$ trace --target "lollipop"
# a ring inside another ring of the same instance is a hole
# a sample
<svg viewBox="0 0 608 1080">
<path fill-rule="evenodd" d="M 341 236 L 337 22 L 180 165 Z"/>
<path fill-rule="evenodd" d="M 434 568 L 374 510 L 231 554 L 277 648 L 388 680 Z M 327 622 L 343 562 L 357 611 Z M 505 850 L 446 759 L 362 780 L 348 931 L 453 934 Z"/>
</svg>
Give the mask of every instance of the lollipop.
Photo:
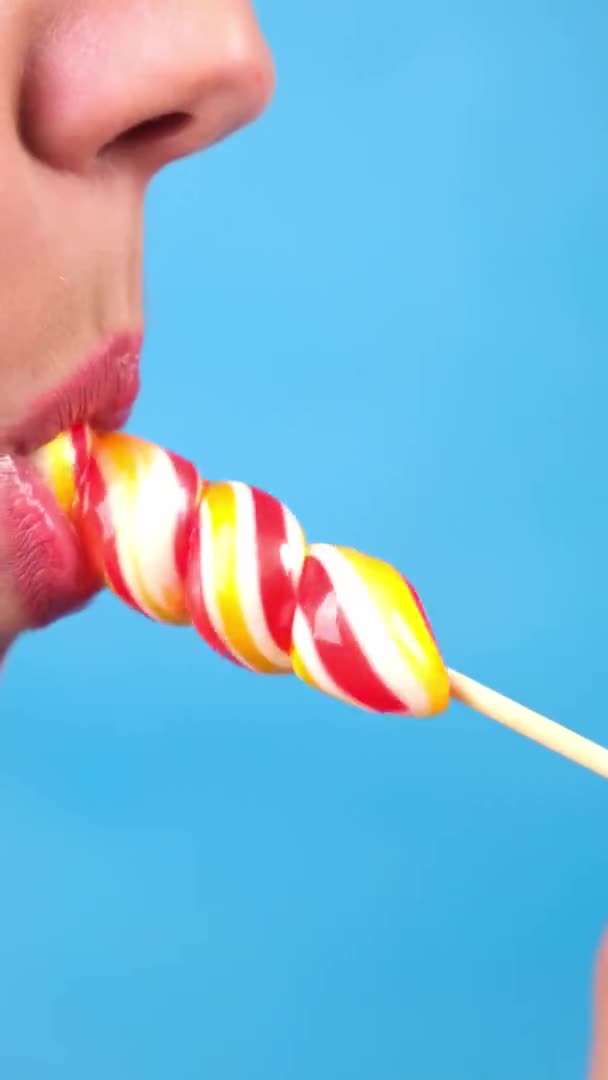
<svg viewBox="0 0 608 1080">
<path fill-rule="evenodd" d="M 272 495 L 243 483 L 213 483 L 203 480 L 189 462 L 148 442 L 122 433 L 101 435 L 80 426 L 59 437 L 36 454 L 36 463 L 64 512 L 72 518 L 88 559 L 101 580 L 124 601 L 152 619 L 173 624 L 192 624 L 210 647 L 240 667 L 264 674 L 294 674 L 308 684 L 343 701 L 374 712 L 427 717 L 443 712 L 454 697 L 501 723 L 608 778 L 608 750 L 445 666 L 423 606 L 413 586 L 391 565 L 349 548 L 309 542 L 291 510 Z"/>
</svg>

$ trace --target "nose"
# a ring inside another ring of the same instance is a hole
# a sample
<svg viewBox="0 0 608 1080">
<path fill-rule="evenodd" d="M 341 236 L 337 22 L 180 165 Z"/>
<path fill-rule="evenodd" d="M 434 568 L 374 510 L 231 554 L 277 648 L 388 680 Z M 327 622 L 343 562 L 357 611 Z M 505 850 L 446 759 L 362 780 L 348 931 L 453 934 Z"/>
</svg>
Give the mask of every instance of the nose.
<svg viewBox="0 0 608 1080">
<path fill-rule="evenodd" d="M 168 162 L 209 145 L 257 117 L 272 95 L 274 76 L 271 56 L 248 0 L 80 0 L 65 6 L 65 13 L 41 24 L 32 40 L 24 70 L 20 107 L 21 136 L 30 151 L 55 168 L 77 171 L 89 170 L 99 160 L 114 157 L 147 176 Z"/>
</svg>

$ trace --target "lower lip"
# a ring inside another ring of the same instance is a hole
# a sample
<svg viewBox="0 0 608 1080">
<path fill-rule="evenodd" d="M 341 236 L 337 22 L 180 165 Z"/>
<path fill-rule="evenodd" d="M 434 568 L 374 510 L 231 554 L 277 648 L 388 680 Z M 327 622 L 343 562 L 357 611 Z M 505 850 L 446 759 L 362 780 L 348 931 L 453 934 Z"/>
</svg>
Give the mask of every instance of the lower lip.
<svg viewBox="0 0 608 1080">
<path fill-rule="evenodd" d="M 101 584 L 88 565 L 73 527 L 61 511 L 31 463 L 25 458 L 0 458 L 0 481 L 1 519 L 8 527 L 9 546 L 8 555 L 12 576 L 26 609 L 25 615 L 30 628 L 43 627 L 58 618 L 82 607 L 95 593 Z"/>
<path fill-rule="evenodd" d="M 37 402 L 28 421 L 21 425 L 19 435 L 11 440 L 18 453 L 0 457 L 0 518 L 3 548 L 7 543 L 9 572 L 25 610 L 24 617 L 29 628 L 41 627 L 83 606 L 99 588 L 101 583 L 88 564 L 73 526 L 58 506 L 27 455 L 60 431 L 86 419 L 98 429 L 109 430 L 121 427 L 127 419 L 139 388 L 139 358 L 141 335 L 119 335 L 92 357 L 68 384 Z"/>
</svg>

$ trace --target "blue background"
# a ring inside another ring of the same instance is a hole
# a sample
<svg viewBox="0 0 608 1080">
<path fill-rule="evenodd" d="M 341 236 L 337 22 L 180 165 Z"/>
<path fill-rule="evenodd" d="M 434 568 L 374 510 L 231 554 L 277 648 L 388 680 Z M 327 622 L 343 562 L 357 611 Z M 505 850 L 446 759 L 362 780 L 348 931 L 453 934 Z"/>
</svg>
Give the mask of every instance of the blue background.
<svg viewBox="0 0 608 1080">
<path fill-rule="evenodd" d="M 208 476 L 249 479 L 287 498 L 313 538 L 349 543 L 398 563 L 420 589 L 449 662 L 593 737 L 608 742 L 605 693 L 606 510 L 605 506 L 608 189 L 607 11 L 603 3 L 311 0 L 305 5 L 266 0 L 258 5 L 278 66 L 278 96 L 262 122 L 205 156 L 170 168 L 152 186 L 148 207 L 146 384 L 130 428 L 191 456 Z M 19 644 L 4 676 L 0 740 L 0 1069 L 7 1080 L 166 1080 L 339 1080 L 571 1078 L 585 1074 L 592 958 L 608 910 L 607 789 L 603 782 L 459 707 L 434 722 L 394 721 L 360 715 L 294 682 L 250 678 L 214 656 L 190 632 L 158 628 L 104 596 L 85 614 Z"/>
</svg>

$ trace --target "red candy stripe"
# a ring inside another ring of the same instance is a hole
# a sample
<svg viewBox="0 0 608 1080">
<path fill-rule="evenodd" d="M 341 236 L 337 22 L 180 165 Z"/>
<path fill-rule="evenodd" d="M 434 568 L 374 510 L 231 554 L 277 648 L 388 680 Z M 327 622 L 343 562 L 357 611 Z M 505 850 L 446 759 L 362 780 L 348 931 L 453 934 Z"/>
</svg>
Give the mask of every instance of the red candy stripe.
<svg viewBox="0 0 608 1080">
<path fill-rule="evenodd" d="M 254 505 L 261 600 L 268 629 L 275 643 L 284 652 L 288 654 L 291 646 L 292 630 L 296 604 L 295 591 L 296 585 L 282 559 L 282 552 L 286 549 L 288 538 L 284 509 L 278 500 L 253 486 L 251 490 Z"/>
<path fill-rule="evenodd" d="M 109 513 L 105 481 L 94 455 L 91 455 L 82 482 L 81 507 L 81 526 L 87 548 L 95 564 L 111 584 L 113 590 L 130 606 L 141 612 L 141 608 L 131 593 L 122 575 L 115 538 L 115 529 Z"/>
<path fill-rule="evenodd" d="M 331 579 L 324 566 L 313 556 L 308 556 L 305 561 L 298 591 L 298 605 L 307 621 L 319 658 L 332 679 L 343 692 L 367 708 L 388 713 L 407 713 L 407 706 L 388 690 L 371 666 L 359 644 L 342 609 Z"/>
</svg>

